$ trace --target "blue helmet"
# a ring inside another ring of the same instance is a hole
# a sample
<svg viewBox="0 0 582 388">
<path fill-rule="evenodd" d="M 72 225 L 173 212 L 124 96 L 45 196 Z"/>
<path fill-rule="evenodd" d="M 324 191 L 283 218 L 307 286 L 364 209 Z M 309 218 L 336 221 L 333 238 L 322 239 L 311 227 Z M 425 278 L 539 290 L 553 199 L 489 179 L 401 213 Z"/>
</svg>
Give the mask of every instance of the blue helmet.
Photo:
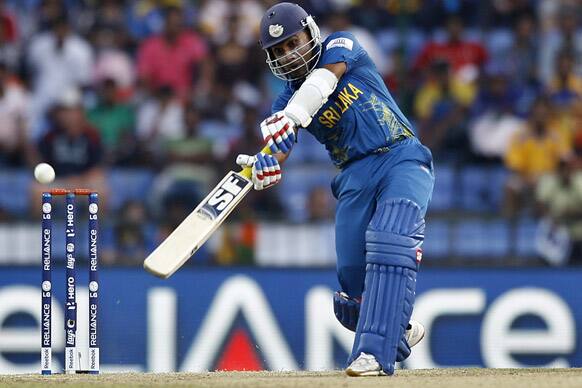
<svg viewBox="0 0 582 388">
<path fill-rule="evenodd" d="M 260 47 L 266 51 L 267 57 L 266 62 L 275 76 L 284 80 L 291 81 L 306 77 L 315 67 L 321 54 L 321 36 L 319 28 L 313 19 L 303 8 L 296 4 L 284 2 L 275 5 L 266 11 L 260 23 Z M 274 46 L 283 42 L 298 33 L 305 30 L 309 31 L 311 38 L 308 43 L 279 58 L 274 56 L 270 49 Z M 301 76 L 294 75 L 304 67 L 306 72 L 301 72 Z"/>
</svg>

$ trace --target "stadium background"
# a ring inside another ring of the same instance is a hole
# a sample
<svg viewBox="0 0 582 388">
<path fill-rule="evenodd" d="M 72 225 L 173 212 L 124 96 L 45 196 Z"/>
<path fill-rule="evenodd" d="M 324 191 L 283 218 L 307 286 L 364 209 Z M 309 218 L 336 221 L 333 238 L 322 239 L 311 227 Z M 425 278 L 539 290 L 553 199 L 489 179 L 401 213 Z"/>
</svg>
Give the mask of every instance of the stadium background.
<svg viewBox="0 0 582 388">
<path fill-rule="evenodd" d="M 146 363 L 141 355 L 118 358 L 109 352 L 127 326 L 115 322 L 115 316 L 131 316 L 128 324 L 144 336 L 123 342 L 131 355 L 156 335 L 146 336 L 148 294 L 157 287 L 168 288 L 187 301 L 181 309 L 179 322 L 193 338 L 210 301 L 230 277 L 242 272 L 264 292 L 277 294 L 277 282 L 288 288 L 285 299 L 267 299 L 300 367 L 309 368 L 307 352 L 292 333 L 304 332 L 303 310 L 309 286 L 334 290 L 333 203 L 328 182 L 335 173 L 322 146 L 304 132 L 283 170 L 283 182 L 274 189 L 250 194 L 211 241 L 188 264 L 177 279 L 159 284 L 141 271 L 142 259 L 180 222 L 234 162 L 235 155 L 260 149 L 258 123 L 268 114 L 271 101 L 283 84 L 271 75 L 256 44 L 258 20 L 271 1 L 244 0 L 236 1 L 112 1 L 6 0 L 0 2 L 0 298 L 5 302 L 21 290 L 27 296 L 5 307 L 0 324 L 1 372 L 29 370 L 36 343 L 17 330 L 34 330 L 26 305 L 37 302 L 28 292 L 38 286 L 40 254 L 40 187 L 33 182 L 31 167 L 41 160 L 54 164 L 59 180 L 55 186 L 96 188 L 101 194 L 104 363 L 121 369 L 139 363 L 141 370 L 178 369 L 177 363 L 162 367 Z M 492 361 L 483 355 L 491 344 L 484 335 L 487 307 L 505 293 L 525 291 L 526 300 L 536 300 L 539 290 L 550 293 L 549 316 L 533 307 L 509 327 L 538 335 L 520 352 L 519 365 L 578 365 L 576 330 L 582 315 L 572 284 L 580 273 L 573 267 L 582 261 L 582 5 L 576 0 L 450 1 L 331 0 L 299 2 L 314 15 L 324 33 L 340 29 L 353 31 L 373 58 L 402 109 L 414 122 L 418 135 L 434 152 L 437 181 L 429 213 L 419 299 L 425 291 L 481 289 L 483 300 L 470 293 L 467 310 L 460 309 L 434 333 L 436 365 L 467 365 L 458 355 L 449 355 L 441 338 L 465 339 L 471 365 L 511 366 L 508 357 Z M 236 362 L 238 353 L 248 362 L 257 334 L 243 311 L 233 319 L 219 348 Z M 55 230 L 55 259 L 63 261 L 64 234 Z M 177 339 L 176 360 L 183 361 L 191 339 Z M 344 349 L 333 345 L 331 361 L 340 368 Z M 256 362 L 243 366 L 274 367 L 260 351 Z M 562 327 L 550 317 L 566 317 L 569 310 L 573 327 Z M 205 295 L 204 304 L 194 305 L 190 293 Z M 295 293 L 298 279 L 314 276 Z M 224 366 L 216 354 L 209 368 Z M 129 310 L 115 309 L 126 300 Z"/>
</svg>

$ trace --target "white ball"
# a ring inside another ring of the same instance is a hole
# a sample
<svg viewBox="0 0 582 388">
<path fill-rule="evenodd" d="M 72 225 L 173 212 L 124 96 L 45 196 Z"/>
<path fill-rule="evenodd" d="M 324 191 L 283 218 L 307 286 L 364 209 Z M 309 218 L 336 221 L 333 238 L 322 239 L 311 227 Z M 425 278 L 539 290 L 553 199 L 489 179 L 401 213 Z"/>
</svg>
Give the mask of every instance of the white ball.
<svg viewBox="0 0 582 388">
<path fill-rule="evenodd" d="M 53 182 L 55 178 L 55 172 L 52 166 L 46 163 L 40 163 L 35 167 L 34 171 L 34 175 L 37 181 L 42 184 L 47 184 Z"/>
</svg>

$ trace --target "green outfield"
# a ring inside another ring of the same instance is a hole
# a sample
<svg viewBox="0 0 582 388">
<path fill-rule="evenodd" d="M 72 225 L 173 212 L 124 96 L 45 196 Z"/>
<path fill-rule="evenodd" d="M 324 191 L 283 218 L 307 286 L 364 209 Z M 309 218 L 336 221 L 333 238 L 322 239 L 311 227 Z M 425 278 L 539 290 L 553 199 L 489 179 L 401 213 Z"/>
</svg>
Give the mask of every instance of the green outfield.
<svg viewBox="0 0 582 388">
<path fill-rule="evenodd" d="M 0 387 L 38 387 L 50 385 L 65 385 L 69 387 L 87 387 L 91 386 L 112 387 L 186 386 L 191 387 L 319 387 L 323 388 L 354 387 L 458 388 L 477 387 L 522 387 L 526 388 L 561 387 L 582 387 L 582 369 L 574 368 L 568 369 L 452 369 L 414 370 L 398 371 L 396 376 L 386 377 L 349 378 L 340 371 L 322 372 L 230 372 L 153 374 L 145 373 L 86 375 L 55 375 L 51 376 L 29 375 L 0 375 Z"/>
</svg>

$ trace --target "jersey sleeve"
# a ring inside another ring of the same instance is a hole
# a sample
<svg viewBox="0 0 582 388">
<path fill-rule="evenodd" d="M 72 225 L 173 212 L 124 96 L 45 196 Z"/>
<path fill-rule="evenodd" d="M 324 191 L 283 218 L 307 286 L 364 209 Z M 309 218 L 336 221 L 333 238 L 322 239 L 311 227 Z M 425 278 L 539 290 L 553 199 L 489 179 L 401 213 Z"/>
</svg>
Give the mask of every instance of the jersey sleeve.
<svg viewBox="0 0 582 388">
<path fill-rule="evenodd" d="M 279 94 L 273 103 L 271 109 L 271 114 L 273 114 L 279 111 L 284 110 L 293 94 L 293 90 L 291 89 L 289 85 L 286 85 L 285 89 Z"/>
<path fill-rule="evenodd" d="M 323 43 L 322 54 L 319 64 L 320 67 L 324 65 L 342 62 L 346 63 L 348 70 L 358 65 L 358 63 L 367 53 L 357 40 L 353 34 L 348 32 L 343 31 L 331 34 Z"/>
</svg>

